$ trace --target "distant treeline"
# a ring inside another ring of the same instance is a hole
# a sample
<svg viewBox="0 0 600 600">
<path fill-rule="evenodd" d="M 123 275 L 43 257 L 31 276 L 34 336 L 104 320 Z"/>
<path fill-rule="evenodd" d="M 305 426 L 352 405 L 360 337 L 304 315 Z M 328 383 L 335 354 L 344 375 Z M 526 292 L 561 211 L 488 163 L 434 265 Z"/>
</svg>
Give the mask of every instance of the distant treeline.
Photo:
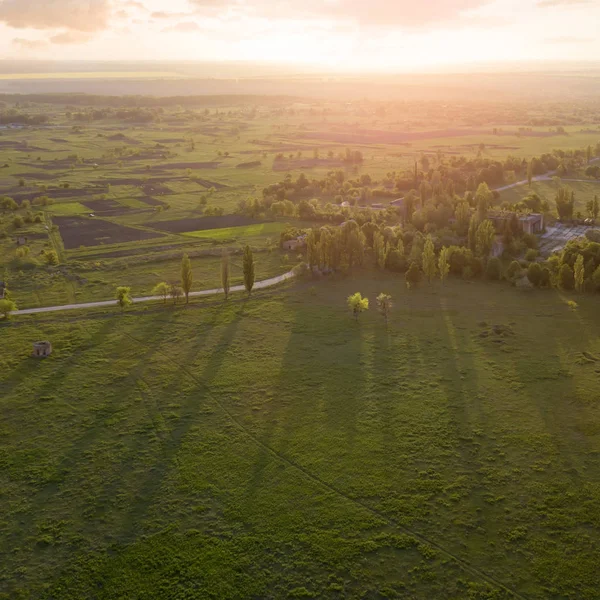
<svg viewBox="0 0 600 600">
<path fill-rule="evenodd" d="M 113 96 L 78 94 L 46 93 L 48 94 L 0 94 L 0 102 L 22 105 L 28 103 L 79 106 L 99 106 L 144 108 L 182 106 L 211 106 L 256 105 L 285 105 L 303 100 L 298 97 L 289 96 L 233 95 L 212 95 L 159 97 L 149 96 Z"/>
<path fill-rule="evenodd" d="M 9 110 L 7 111 L 0 112 L 0 125 L 12 124 L 31 125 L 41 125 L 45 124 L 49 121 L 49 117 L 44 114 L 27 114 L 19 112 L 15 110 Z"/>
</svg>

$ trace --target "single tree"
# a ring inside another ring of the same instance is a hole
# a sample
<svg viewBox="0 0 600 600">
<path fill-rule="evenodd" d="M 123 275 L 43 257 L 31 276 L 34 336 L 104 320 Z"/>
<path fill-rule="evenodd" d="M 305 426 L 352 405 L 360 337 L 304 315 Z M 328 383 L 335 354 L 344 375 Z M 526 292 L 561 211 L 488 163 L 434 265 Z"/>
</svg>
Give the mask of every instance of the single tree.
<svg viewBox="0 0 600 600">
<path fill-rule="evenodd" d="M 500 259 L 496 257 L 491 257 L 487 264 L 485 274 L 488 279 L 492 281 L 497 281 L 501 279 L 502 273 L 502 268 L 501 264 Z"/>
<path fill-rule="evenodd" d="M 377 304 L 379 312 L 384 316 L 387 326 L 389 314 L 392 308 L 392 298 L 390 294 L 381 293 L 377 298 Z"/>
<path fill-rule="evenodd" d="M 585 271 L 584 258 L 582 254 L 579 254 L 575 262 L 574 271 L 575 287 L 578 292 L 582 292 L 584 285 Z"/>
<path fill-rule="evenodd" d="M 527 272 L 527 277 L 533 286 L 540 287 L 542 283 L 543 277 L 542 268 L 539 263 L 535 262 L 529 265 Z"/>
<path fill-rule="evenodd" d="M 125 308 L 133 303 L 131 296 L 131 287 L 121 286 L 116 288 L 116 298 L 118 306 L 121 308 L 121 311 L 124 311 Z"/>
<path fill-rule="evenodd" d="M 437 272 L 436 260 L 434 246 L 433 241 L 431 235 L 428 235 L 425 244 L 422 257 L 422 262 L 423 270 L 428 280 L 430 284 L 435 276 Z"/>
<path fill-rule="evenodd" d="M 169 294 L 170 296 L 173 300 L 174 304 L 177 304 L 179 300 L 184 294 L 184 293 L 181 287 L 175 284 L 171 284 L 169 287 Z"/>
<path fill-rule="evenodd" d="M 438 265 L 441 281 L 443 285 L 449 273 L 450 269 L 449 255 L 450 255 L 448 248 L 444 246 L 441 251 L 439 256 Z"/>
<path fill-rule="evenodd" d="M 163 301 L 166 305 L 167 298 L 169 295 L 170 289 L 169 285 L 165 282 L 161 282 L 154 287 L 152 293 L 156 296 L 161 296 L 163 299 Z"/>
<path fill-rule="evenodd" d="M 225 298 L 227 300 L 229 295 L 230 289 L 230 262 L 228 253 L 224 252 L 222 256 L 221 263 L 221 280 L 222 288 L 224 292 Z"/>
<path fill-rule="evenodd" d="M 54 266 L 59 264 L 59 258 L 57 252 L 54 250 L 49 250 L 44 253 L 43 258 L 44 256 L 44 261 L 49 265 Z"/>
<path fill-rule="evenodd" d="M 5 319 L 9 319 L 11 313 L 17 310 L 16 304 L 11 300 L 7 298 L 3 298 L 5 299 L 0 299 L 0 315 Z"/>
<path fill-rule="evenodd" d="M 349 307 L 353 313 L 356 320 L 358 320 L 358 318 L 362 312 L 368 310 L 369 306 L 369 302 L 368 298 L 363 298 L 360 292 L 358 292 L 348 297 L 347 302 Z"/>
<path fill-rule="evenodd" d="M 243 255 L 243 267 L 244 283 L 246 291 L 250 295 L 254 286 L 255 280 L 255 270 L 254 259 L 252 251 L 249 245 L 246 245 Z"/>
<path fill-rule="evenodd" d="M 193 275 L 192 271 L 191 262 L 187 254 L 184 254 L 182 259 L 181 270 L 181 274 L 182 288 L 186 298 L 186 304 L 189 303 L 189 296 L 193 283 Z"/>
<path fill-rule="evenodd" d="M 529 187 L 531 187 L 533 178 L 533 159 L 529 161 L 527 169 L 527 179 Z"/>
<path fill-rule="evenodd" d="M 477 253 L 482 259 L 487 260 L 492 250 L 496 234 L 494 226 L 491 221 L 486 219 L 478 226 L 476 237 L 476 249 Z"/>
</svg>

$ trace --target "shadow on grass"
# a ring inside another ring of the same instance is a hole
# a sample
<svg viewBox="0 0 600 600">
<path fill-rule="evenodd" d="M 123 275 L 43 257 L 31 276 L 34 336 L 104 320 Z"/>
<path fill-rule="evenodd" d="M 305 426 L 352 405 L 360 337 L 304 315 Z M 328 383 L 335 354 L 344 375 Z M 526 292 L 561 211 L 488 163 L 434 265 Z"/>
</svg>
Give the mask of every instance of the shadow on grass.
<svg viewBox="0 0 600 600">
<path fill-rule="evenodd" d="M 225 328 L 217 343 L 212 346 L 210 356 L 202 373 L 196 374 L 184 365 L 192 365 L 200 347 L 196 342 L 191 344 L 185 357 L 175 359 L 161 350 L 159 352 L 167 359 L 177 365 L 180 370 L 182 380 L 186 378 L 195 383 L 195 389 L 186 391 L 187 400 L 181 408 L 181 413 L 163 441 L 158 463 L 148 469 L 148 475 L 137 488 L 136 499 L 124 520 L 123 526 L 116 537 L 122 541 L 132 541 L 143 530 L 144 522 L 150 509 L 155 503 L 160 495 L 161 489 L 174 465 L 174 460 L 186 436 L 199 417 L 199 410 L 206 402 L 215 404 L 209 389 L 223 364 L 228 348 L 234 339 L 240 322 L 244 316 L 245 310 L 243 305 L 233 319 Z"/>
</svg>

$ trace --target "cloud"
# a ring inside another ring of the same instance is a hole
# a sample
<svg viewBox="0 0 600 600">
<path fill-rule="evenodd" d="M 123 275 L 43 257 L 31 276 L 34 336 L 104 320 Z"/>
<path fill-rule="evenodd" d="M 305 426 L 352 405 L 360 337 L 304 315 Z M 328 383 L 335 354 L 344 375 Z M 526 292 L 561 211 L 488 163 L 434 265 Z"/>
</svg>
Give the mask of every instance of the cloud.
<svg viewBox="0 0 600 600">
<path fill-rule="evenodd" d="M 586 44 L 592 42 L 594 38 L 582 38 L 574 36 L 559 36 L 561 37 L 547 38 L 543 41 L 546 43 L 553 44 Z"/>
<path fill-rule="evenodd" d="M 77 44 L 85 43 L 91 39 L 92 35 L 85 33 L 79 32 L 67 31 L 50 37 L 50 42 L 54 44 L 62 45 Z"/>
<path fill-rule="evenodd" d="M 151 18 L 156 19 L 170 19 L 183 18 L 193 16 L 192 14 L 188 13 L 178 12 L 174 12 L 156 11 L 151 13 Z"/>
<path fill-rule="evenodd" d="M 14 28 L 25 29 L 23 28 L 48 29 L 63 28 L 76 31 L 89 32 L 99 31 L 107 28 L 110 14 L 110 7 L 109 0 L 3 0 L 0 6 L 0 21 Z"/>
<path fill-rule="evenodd" d="M 397 0 L 391 2 L 387 0 L 305 0 L 301 2 L 273 2 L 269 0 L 191 0 L 199 12 L 215 12 L 240 11 L 250 16 L 287 19 L 292 18 L 318 19 L 351 21 L 360 25 L 381 25 L 400 28 L 419 28 L 432 24 L 453 21 L 460 17 L 462 13 L 476 9 L 488 4 L 490 0 Z"/>
<path fill-rule="evenodd" d="M 129 0 L 125 2 L 124 1 L 123 5 L 125 8 L 129 8 L 141 10 L 147 10 L 144 4 L 135 0 Z"/>
<path fill-rule="evenodd" d="M 592 0 L 538 0 L 537 6 L 542 8 L 551 7 L 561 7 L 577 5 L 581 5 L 590 4 Z"/>
<path fill-rule="evenodd" d="M 31 50 L 35 49 L 39 49 L 46 46 L 47 42 L 44 40 L 32 40 L 21 38 L 15 38 L 14 38 L 11 43 L 22 48 Z"/>
<path fill-rule="evenodd" d="M 170 33 L 190 33 L 197 32 L 201 30 L 200 26 L 194 22 L 182 22 L 170 27 L 168 27 L 162 30 L 163 32 Z"/>
</svg>

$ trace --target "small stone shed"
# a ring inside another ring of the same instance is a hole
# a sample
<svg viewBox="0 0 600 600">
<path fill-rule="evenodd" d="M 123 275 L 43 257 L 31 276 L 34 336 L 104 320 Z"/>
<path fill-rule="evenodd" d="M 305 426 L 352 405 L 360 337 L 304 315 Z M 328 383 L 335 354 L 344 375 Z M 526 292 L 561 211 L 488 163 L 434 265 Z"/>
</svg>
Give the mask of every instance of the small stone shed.
<svg viewBox="0 0 600 600">
<path fill-rule="evenodd" d="M 52 352 L 52 344 L 48 341 L 41 341 L 33 343 L 33 349 L 32 356 L 36 358 L 44 358 L 50 356 Z"/>
</svg>

